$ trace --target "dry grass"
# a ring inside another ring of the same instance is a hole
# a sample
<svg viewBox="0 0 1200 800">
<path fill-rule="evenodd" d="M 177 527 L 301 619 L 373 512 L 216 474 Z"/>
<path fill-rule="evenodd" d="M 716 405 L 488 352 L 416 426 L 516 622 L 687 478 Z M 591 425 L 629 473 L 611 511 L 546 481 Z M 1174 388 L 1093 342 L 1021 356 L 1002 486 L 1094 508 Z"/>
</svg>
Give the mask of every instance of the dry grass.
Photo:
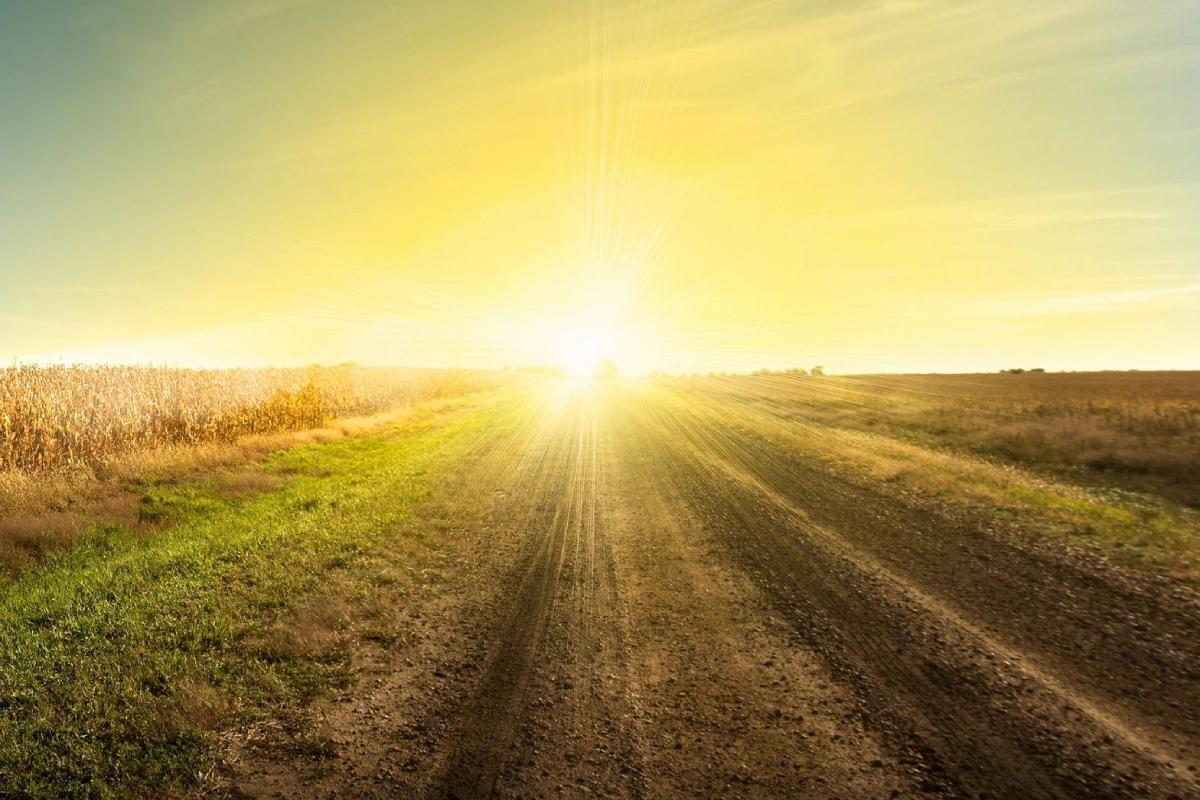
<svg viewBox="0 0 1200 800">
<path fill-rule="evenodd" d="M 323 446 L 294 448 L 272 455 L 271 471 L 290 463 L 326 469 L 329 478 L 286 477 L 286 486 L 242 502 L 222 499 L 214 491 L 217 477 L 145 485 L 143 498 L 170 513 L 172 522 L 151 534 L 125 528 L 99 531 L 5 584 L 5 631 L 0 688 L 13 702 L 0 704 L 0 768 L 8 794 L 19 796 L 191 796 L 210 766 L 216 731 L 271 718 L 310 731 L 310 700 L 345 686 L 353 676 L 352 661 L 371 642 L 357 637 L 362 625 L 390 636 L 399 632 L 376 607 L 382 593 L 387 605 L 410 586 L 424 563 L 408 558 L 393 562 L 404 585 L 389 588 L 373 583 L 374 561 L 411 523 L 414 508 L 448 476 L 449 467 L 471 456 L 480 437 L 503 419 L 480 399 L 467 400 L 481 413 L 467 414 L 424 403 L 387 435 L 339 438 Z M 305 738 L 299 745 L 317 751 L 323 743 Z"/>
<path fill-rule="evenodd" d="M 181 478 L 208 473 L 215 469 L 256 460 L 283 447 L 348 437 L 399 419 L 415 402 L 459 395 L 496 384 L 498 377 L 484 373 L 351 367 L 212 371 L 123 367 L 0 367 L 0 514 L 34 513 L 71 501 L 97 481 L 117 484 L 149 477 Z"/>
<path fill-rule="evenodd" d="M 51 508 L 73 494 L 73 490 L 84 481 L 93 481 L 93 475 L 67 471 L 46 475 L 35 475 L 15 470 L 0 471 L 0 517 Z"/>
<path fill-rule="evenodd" d="M 282 479 L 277 476 L 257 471 L 242 470 L 228 475 L 222 476 L 219 480 L 219 494 L 223 497 L 231 499 L 237 499 L 272 490 L 281 485 Z"/>
<path fill-rule="evenodd" d="M 670 381 L 648 387 L 651 393 L 672 403 L 673 414 L 696 416 L 698 425 L 716 425 L 751 434 L 847 473 L 851 481 L 867 475 L 902 496 L 910 494 L 968 509 L 1000 524 L 1018 524 L 1021 530 L 1066 537 L 1100 549 L 1130 564 L 1152 567 L 1187 583 L 1200 580 L 1200 511 L 1152 489 L 1174 478 L 1173 492 L 1195 498 L 1198 489 L 1181 473 L 1092 472 L 1083 459 L 1088 449 L 1055 440 L 1056 449 L 1038 449 L 1025 426 L 1005 427 L 1030 406 L 1027 394 L 1018 402 L 998 391 L 987 396 L 988 406 L 966 399 L 954 404 L 943 394 L 916 394 L 911 385 L 953 385 L 956 376 L 914 376 L 902 390 L 888 377 L 798 379 L 792 376 L 742 376 Z M 1147 431 L 1113 433 L 1111 427 L 1105 435 L 1129 446 L 1148 441 Z M 1011 447 L 1014 440 L 1026 443 L 1025 461 L 998 455 L 997 441 Z M 1007 375 L 990 381 L 991 376 L 969 376 L 972 389 L 990 385 L 1003 389 Z M 1186 453 L 1193 468 L 1200 458 L 1200 449 Z M 1153 407 L 1152 399 L 1144 395 L 1140 412 Z M 946 418 L 957 404 L 961 409 L 953 421 Z M 1200 384 L 1200 375 L 1190 374 L 1192 382 Z M 875 383 L 877 394 L 866 392 Z"/>
<path fill-rule="evenodd" d="M 185 724 L 196 729 L 213 732 L 219 731 L 229 716 L 230 711 L 229 702 L 222 692 L 210 682 L 195 676 L 190 676 L 181 682 L 179 689 L 179 702 L 178 715 Z"/>
<path fill-rule="evenodd" d="M 276 424 L 289 428 L 234 435 L 235 427 L 214 423 L 221 415 L 249 413 L 231 393 L 222 407 L 216 396 L 251 373 L 189 372 L 183 370 L 19 367 L 0 370 L 0 420 L 7 420 L 7 428 L 0 428 L 0 568 L 13 573 L 40 561 L 45 554 L 66 544 L 87 528 L 101 523 L 143 528 L 154 524 L 140 504 L 145 486 L 214 479 L 216 496 L 236 500 L 278 488 L 282 479 L 251 467 L 271 454 L 295 445 L 334 441 L 365 433 L 409 417 L 417 400 L 432 406 L 497 382 L 495 375 L 419 370 L 361 370 L 347 367 L 321 371 L 255 371 L 259 381 L 302 372 L 311 381 L 332 381 L 321 396 L 320 414 L 268 417 L 249 415 L 252 430 Z M 199 392 L 200 399 L 192 407 L 171 381 L 182 376 L 182 386 Z M 198 427 L 163 425 L 163 415 L 183 414 Z M 80 386 L 114 395 L 88 404 Z M 281 409 L 278 392 L 268 396 L 266 409 Z M 71 441 L 69 448 L 47 451 L 47 442 Z M 352 416 L 332 419 L 324 414 L 347 408 Z M 62 462 L 48 457 L 50 451 L 71 456 Z M 312 401 L 315 397 L 309 383 L 300 390 Z M 289 429 L 312 419 L 314 426 Z M 97 426 L 92 434 L 84 430 L 85 423 Z M 170 430 L 183 437 L 173 441 Z M 28 453 L 43 454 L 30 461 Z M 16 396 L 21 387 L 29 394 Z"/>
<path fill-rule="evenodd" d="M 321 429 L 242 437 L 239 441 L 191 446 L 174 446 L 117 455 L 95 470 L 61 470 L 45 473 L 33 473 L 11 470 L 0 474 L 0 571 L 15 572 L 38 562 L 48 553 L 68 544 L 90 525 L 114 524 L 132 528 L 154 527 L 139 509 L 143 486 L 149 483 L 173 484 L 212 477 L 217 496 L 230 500 L 241 499 L 276 489 L 284 482 L 281 477 L 260 471 L 253 466 L 273 453 L 295 445 L 334 440 L 367 432 L 398 420 L 409 412 L 400 411 L 333 421 Z"/>
<path fill-rule="evenodd" d="M 60 511 L 51 511 L 36 515 L 7 516 L 0 519 L 0 563 L 16 566 L 36 562 L 47 552 L 62 546 L 81 530 L 86 522 L 76 514 Z"/>
<path fill-rule="evenodd" d="M 1037 469 L 1087 485 L 1122 488 L 1156 495 L 1200 509 L 1200 372 L 1111 372 L 1002 375 L 930 375 L 815 377 L 772 375 L 705 378 L 694 382 L 694 389 L 732 397 L 796 420 L 857 431 L 872 431 L 928 446 L 956 450 Z"/>
<path fill-rule="evenodd" d="M 354 615 L 350 606 L 342 594 L 331 590 L 307 601 L 293 606 L 281 617 L 263 629 L 254 643 L 252 648 L 258 657 L 271 661 L 319 658 L 339 642 Z"/>
<path fill-rule="evenodd" d="M 102 469 L 115 455 L 174 446 L 233 442 L 246 436 L 319 428 L 332 418 L 371 414 L 439 396 L 461 394 L 479 381 L 479 376 L 453 371 L 407 370 L 347 366 L 298 369 L 210 370 L 108 366 L 45 367 L 17 366 L 0 370 L 0 471 L 47 472 L 66 469 Z"/>
</svg>

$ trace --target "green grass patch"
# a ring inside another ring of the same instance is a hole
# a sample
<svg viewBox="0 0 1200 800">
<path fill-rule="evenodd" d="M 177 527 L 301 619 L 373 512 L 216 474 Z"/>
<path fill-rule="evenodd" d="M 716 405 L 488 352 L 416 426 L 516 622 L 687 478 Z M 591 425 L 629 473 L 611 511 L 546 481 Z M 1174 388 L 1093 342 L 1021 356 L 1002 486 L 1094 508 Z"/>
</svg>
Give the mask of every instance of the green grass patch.
<svg viewBox="0 0 1200 800">
<path fill-rule="evenodd" d="M 222 499 L 214 482 L 148 486 L 139 505 L 139 516 L 160 525 L 148 531 L 100 525 L 35 569 L 0 584 L 0 795 L 43 797 L 82 796 L 155 796 L 189 787 L 211 761 L 215 727 L 248 722 L 306 702 L 349 679 L 347 654 L 334 648 L 305 648 L 270 634 L 270 623 L 327 583 L 331 573 L 369 558 L 373 547 L 390 536 L 497 413 L 495 406 L 469 410 L 461 401 L 365 437 L 297 447 L 272 456 L 265 468 L 288 478 L 273 490 L 238 499 Z"/>
</svg>

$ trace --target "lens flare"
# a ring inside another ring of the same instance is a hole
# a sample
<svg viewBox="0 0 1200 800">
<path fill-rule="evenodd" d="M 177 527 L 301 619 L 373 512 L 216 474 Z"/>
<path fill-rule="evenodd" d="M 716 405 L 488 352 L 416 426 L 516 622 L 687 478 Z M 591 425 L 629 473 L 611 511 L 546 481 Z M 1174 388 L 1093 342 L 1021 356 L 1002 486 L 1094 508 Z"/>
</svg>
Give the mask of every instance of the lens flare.
<svg viewBox="0 0 1200 800">
<path fill-rule="evenodd" d="M 560 366 L 569 377 L 577 381 L 587 382 L 601 376 L 613 362 L 613 337 L 604 330 L 596 326 L 584 326 L 568 333 L 563 341 L 560 359 Z"/>
</svg>

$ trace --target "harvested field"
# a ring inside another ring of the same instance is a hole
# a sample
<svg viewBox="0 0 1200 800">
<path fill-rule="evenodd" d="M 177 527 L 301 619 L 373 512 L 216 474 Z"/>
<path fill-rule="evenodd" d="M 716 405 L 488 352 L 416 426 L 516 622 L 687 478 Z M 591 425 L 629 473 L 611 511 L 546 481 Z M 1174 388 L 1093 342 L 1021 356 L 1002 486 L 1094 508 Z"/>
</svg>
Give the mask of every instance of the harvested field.
<svg viewBox="0 0 1200 800">
<path fill-rule="evenodd" d="M 1181 523 L 1154 546 L 1122 548 L 1077 526 L 1105 519 L 1120 506 L 1054 506 L 1082 490 L 1008 465 L 992 505 L 954 470 L 997 468 L 895 439 L 893 456 L 911 469 L 882 467 L 883 436 L 792 418 L 750 378 L 701 382 L 601 382 L 586 390 L 543 378 L 418 408 L 407 418 L 352 436 L 301 444 L 217 479 L 164 484 L 147 494 L 144 511 L 161 515 L 152 529 L 96 531 L 4 584 L 0 692 L 19 701 L 0 708 L 0 769 L 8 792 L 42 797 L 107 789 L 132 796 L 165 790 L 233 797 L 1010 797 L 1198 797 L 1200 596 L 1189 573 L 1200 541 L 1190 510 L 1161 503 Z M 1042 488 L 1036 497 L 1011 492 L 1025 481 Z"/>
</svg>

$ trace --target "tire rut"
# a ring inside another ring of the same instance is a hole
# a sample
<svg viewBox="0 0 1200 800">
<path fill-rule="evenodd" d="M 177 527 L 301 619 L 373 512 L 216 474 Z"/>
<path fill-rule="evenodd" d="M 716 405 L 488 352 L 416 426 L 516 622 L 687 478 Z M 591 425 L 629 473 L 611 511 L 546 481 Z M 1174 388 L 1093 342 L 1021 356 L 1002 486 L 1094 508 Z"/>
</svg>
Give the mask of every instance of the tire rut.
<svg viewBox="0 0 1200 800">
<path fill-rule="evenodd" d="M 578 396 L 569 401 L 576 406 L 563 412 L 554 426 L 530 450 L 536 463 L 517 466 L 517 476 L 534 470 L 540 478 L 527 486 L 515 485 L 513 495 L 522 502 L 529 503 L 533 510 L 518 527 L 529 531 L 530 551 L 519 568 L 514 600 L 499 634 L 495 651 L 462 716 L 464 721 L 457 743 L 444 768 L 442 779 L 428 792 L 427 797 L 464 799 L 492 797 L 505 764 L 519 757 L 519 745 L 515 741 L 521 725 L 526 694 L 535 663 L 554 620 L 564 586 L 564 573 L 571 562 L 568 590 L 583 602 L 578 615 L 588 620 L 588 597 L 596 579 L 593 555 L 595 546 L 596 438 L 593 408 L 578 407 L 589 403 L 586 397 Z"/>
<path fill-rule="evenodd" d="M 1059 691 L 1060 685 L 1014 663 L 1012 649 L 1002 649 L 890 572 L 836 532 L 816 524 L 791 498 L 799 474 L 770 448 L 716 426 L 642 402 L 631 407 L 653 431 L 646 443 L 659 446 L 661 457 L 696 508 L 719 533 L 735 560 L 755 574 L 805 640 L 822 652 L 841 679 L 858 691 L 865 713 L 883 723 L 924 776 L 924 790 L 954 796 L 970 793 L 1040 797 L 1140 796 L 1150 791 L 1190 795 L 1196 788 L 1179 762 L 1169 766 L 1127 737 L 1118 740 L 1109 721 L 1121 715 L 1089 716 Z M 843 487 L 841 502 L 853 502 Z"/>
<path fill-rule="evenodd" d="M 1101 699 L 1122 709 L 1122 714 L 1168 746 L 1184 747 L 1200 738 L 1200 639 L 1200 596 L 1191 588 L 1108 564 L 1096 554 L 1003 525 L 961 509 L 949 512 L 924 498 L 916 502 L 845 470 L 803 458 L 786 444 L 796 423 L 734 400 L 743 430 L 737 433 L 742 449 L 769 450 L 791 476 L 786 495 L 816 522 L 837 529 L 840 536 L 909 579 L 968 606 L 976 619 Z M 722 426 L 710 415 L 705 424 L 721 431 Z"/>
<path fill-rule="evenodd" d="M 901 498 L 790 445 L 784 423 L 739 407 L 733 425 L 702 399 L 616 386 L 568 398 L 545 392 L 514 400 L 412 523 L 436 541 L 436 582 L 398 608 L 411 633 L 362 672 L 375 682 L 352 690 L 325 711 L 325 733 L 337 754 L 254 766 L 262 779 L 241 782 L 248 792 L 300 796 L 471 798 L 568 796 L 649 797 L 1196 797 L 1194 710 L 1183 704 L 1197 689 L 1178 682 L 1195 671 L 1192 611 L 1062 547 L 1019 542 L 920 499 Z M 1065 586 L 1071 601 L 1041 595 Z"/>
</svg>

